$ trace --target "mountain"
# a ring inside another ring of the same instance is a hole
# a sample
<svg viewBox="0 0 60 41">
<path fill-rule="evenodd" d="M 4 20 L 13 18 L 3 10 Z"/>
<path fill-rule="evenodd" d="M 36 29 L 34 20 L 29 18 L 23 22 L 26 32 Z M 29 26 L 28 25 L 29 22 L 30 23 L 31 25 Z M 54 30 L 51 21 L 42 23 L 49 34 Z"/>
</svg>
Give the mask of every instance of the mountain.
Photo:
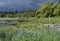
<svg viewBox="0 0 60 41">
<path fill-rule="evenodd" d="M 20 10 L 30 9 L 31 7 L 32 10 L 37 9 L 41 6 L 39 5 L 45 2 L 53 2 L 54 3 L 58 1 L 56 0 L 0 0 L 0 11 L 3 11 L 1 10 L 6 11 L 4 10 L 8 11 L 15 10 L 22 11 Z"/>
</svg>

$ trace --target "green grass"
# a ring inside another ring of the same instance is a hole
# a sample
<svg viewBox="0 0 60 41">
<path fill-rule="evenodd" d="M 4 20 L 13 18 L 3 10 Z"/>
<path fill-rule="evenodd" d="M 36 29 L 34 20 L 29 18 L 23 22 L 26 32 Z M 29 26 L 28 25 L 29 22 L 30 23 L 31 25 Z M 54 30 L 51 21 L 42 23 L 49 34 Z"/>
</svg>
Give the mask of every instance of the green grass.
<svg viewBox="0 0 60 41">
<path fill-rule="evenodd" d="M 58 30 L 53 28 L 52 30 L 50 27 L 49 31 L 47 28 L 43 29 L 35 28 L 30 29 L 26 28 L 19 28 L 17 29 L 10 29 L 4 30 L 0 30 L 0 40 L 3 41 L 60 41 L 60 31 L 58 31 Z"/>
<path fill-rule="evenodd" d="M 39 19 L 40 23 L 60 23 L 60 17 L 55 17 L 51 18 L 50 19 L 48 18 L 41 18 Z"/>
<path fill-rule="evenodd" d="M 0 26 L 0 41 L 60 41 L 60 31 L 57 29 L 53 28 L 49 28 L 49 29 L 43 24 L 48 23 L 50 23 L 48 22 L 53 23 L 60 23 L 60 18 L 59 20 L 60 17 L 55 17 L 51 18 L 51 21 L 48 20 L 48 18 L 39 18 L 41 19 L 33 18 L 32 17 L 25 20 L 28 20 L 28 22 L 19 22 L 16 26 Z M 20 21 L 22 19 L 24 21 L 25 19 L 23 19 L 21 17 Z"/>
<path fill-rule="evenodd" d="M 59 38 L 60 40 L 60 32 L 54 29 L 49 29 L 49 31 L 48 33 L 48 29 L 29 29 L 31 30 L 27 29 L 22 29 L 20 30 L 13 36 L 12 41 L 60 41 Z"/>
<path fill-rule="evenodd" d="M 27 18 L 25 17 L 21 17 L 23 18 L 19 18 L 19 21 L 25 21 L 23 22 L 27 21 L 26 24 L 27 22 L 32 23 L 44 23 L 42 24 L 49 23 L 60 23 L 60 17 L 53 17 L 49 19 L 50 18 L 39 18 L 39 19 L 35 17 L 31 17 Z"/>
</svg>

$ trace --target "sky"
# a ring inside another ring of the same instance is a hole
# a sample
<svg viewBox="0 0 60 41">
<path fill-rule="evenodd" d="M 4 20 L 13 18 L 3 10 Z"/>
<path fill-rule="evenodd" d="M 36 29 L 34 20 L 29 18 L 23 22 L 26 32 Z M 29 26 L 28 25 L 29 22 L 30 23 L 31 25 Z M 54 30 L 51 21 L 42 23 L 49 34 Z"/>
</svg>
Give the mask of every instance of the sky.
<svg viewBox="0 0 60 41">
<path fill-rule="evenodd" d="M 41 4 L 45 2 L 57 2 L 57 0 L 0 0 L 0 10 L 19 10 L 30 9 L 34 9 L 39 8 L 40 4 Z"/>
</svg>

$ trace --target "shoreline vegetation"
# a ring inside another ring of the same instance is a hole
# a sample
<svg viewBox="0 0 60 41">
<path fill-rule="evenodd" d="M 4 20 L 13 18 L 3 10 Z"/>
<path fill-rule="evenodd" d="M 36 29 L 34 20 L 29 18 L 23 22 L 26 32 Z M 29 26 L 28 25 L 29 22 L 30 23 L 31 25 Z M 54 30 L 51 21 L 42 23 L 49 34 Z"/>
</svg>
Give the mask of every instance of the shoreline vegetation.
<svg viewBox="0 0 60 41">
<path fill-rule="evenodd" d="M 20 12 L 16 11 L 8 11 L 10 12 L 4 11 L 0 11 L 0 18 L 1 18 L 0 22 L 4 20 L 4 22 L 9 22 L 7 23 L 11 22 L 9 23 L 14 22 L 15 19 L 11 19 L 11 20 L 7 18 L 17 18 L 15 22 L 17 21 L 16 25 L 13 26 L 13 24 L 10 26 L 0 26 L 0 41 L 60 41 L 60 29 L 59 31 L 60 27 L 60 1 L 59 1 L 55 3 L 47 2 L 41 5 L 42 6 L 38 9 L 33 11 L 31 9 Z M 51 25 L 46 26 L 46 24 L 57 24 L 59 25 L 55 25 L 51 27 L 53 28 L 50 27 Z M 59 26 L 58 28 L 56 27 Z M 53 27 L 55 26 L 55 28 Z"/>
</svg>

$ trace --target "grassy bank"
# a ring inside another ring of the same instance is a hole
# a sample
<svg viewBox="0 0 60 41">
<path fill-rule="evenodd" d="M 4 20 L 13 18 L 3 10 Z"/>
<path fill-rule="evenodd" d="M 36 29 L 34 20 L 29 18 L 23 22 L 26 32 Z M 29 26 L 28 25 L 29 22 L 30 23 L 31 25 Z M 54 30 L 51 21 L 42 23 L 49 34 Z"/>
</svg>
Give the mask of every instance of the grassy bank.
<svg viewBox="0 0 60 41">
<path fill-rule="evenodd" d="M 28 23 L 26 22 L 31 23 L 36 23 L 34 24 L 39 23 L 44 23 L 42 24 L 47 23 L 60 23 L 60 17 L 56 17 L 48 18 L 39 18 L 39 19 L 35 17 L 31 17 L 25 18 L 27 17 L 21 17 L 23 18 L 18 18 L 18 21 L 23 22 L 24 22 Z"/>
<path fill-rule="evenodd" d="M 60 41 L 60 31 L 59 30 L 54 28 L 51 28 L 47 29 L 49 28 L 44 25 L 46 23 L 60 23 L 60 18 L 59 20 L 60 17 L 52 17 L 54 18 L 50 18 L 50 22 L 48 18 L 41 18 L 39 19 L 35 18 L 21 19 L 18 21 L 22 20 L 26 22 L 20 22 L 15 26 L 0 26 L 0 41 Z M 24 20 L 29 20 L 27 22 Z"/>
<path fill-rule="evenodd" d="M 27 28 L 11 28 L 3 30 L 0 30 L 0 41 L 60 41 L 60 31 L 58 31 L 58 30 L 53 28 L 51 29 L 52 28 L 48 29 L 48 28 L 43 29 L 36 27 L 38 28 L 31 28 L 33 29 Z"/>
</svg>

